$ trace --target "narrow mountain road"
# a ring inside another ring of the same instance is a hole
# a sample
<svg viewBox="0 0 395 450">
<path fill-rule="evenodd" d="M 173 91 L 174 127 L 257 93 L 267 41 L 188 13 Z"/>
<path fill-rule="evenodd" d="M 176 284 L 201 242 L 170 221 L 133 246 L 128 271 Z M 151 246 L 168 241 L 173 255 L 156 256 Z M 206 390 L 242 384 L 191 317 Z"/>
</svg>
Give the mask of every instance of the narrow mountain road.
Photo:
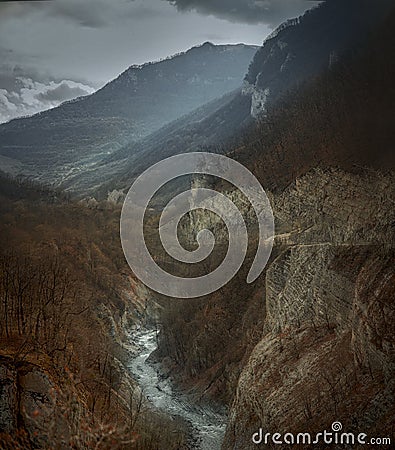
<svg viewBox="0 0 395 450">
<path fill-rule="evenodd" d="M 225 431 L 226 421 L 226 417 L 215 412 L 209 409 L 198 407 L 189 403 L 187 398 L 180 394 L 173 391 L 171 384 L 168 380 L 161 380 L 156 368 L 147 361 L 148 357 L 156 348 L 156 335 L 155 331 L 149 330 L 141 330 L 130 337 L 134 344 L 138 346 L 140 350 L 138 355 L 130 362 L 129 368 L 134 378 L 139 384 L 149 402 L 157 409 L 172 416 L 177 416 L 185 420 L 191 425 L 192 431 L 192 437 L 190 447 L 191 450 L 220 450 Z"/>
</svg>

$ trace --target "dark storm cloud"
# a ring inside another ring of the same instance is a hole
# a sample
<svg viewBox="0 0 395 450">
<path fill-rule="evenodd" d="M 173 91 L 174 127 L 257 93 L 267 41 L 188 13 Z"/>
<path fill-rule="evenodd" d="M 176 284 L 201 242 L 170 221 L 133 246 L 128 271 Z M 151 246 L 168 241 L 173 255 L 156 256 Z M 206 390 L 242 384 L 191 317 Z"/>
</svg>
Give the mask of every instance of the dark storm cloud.
<svg viewBox="0 0 395 450">
<path fill-rule="evenodd" d="M 149 18 L 161 9 L 153 7 L 154 2 L 150 1 L 150 8 L 140 4 L 129 11 L 130 5 L 135 4 L 136 0 L 50 0 L 10 1 L 4 2 L 0 0 L 0 18 L 9 15 L 16 15 L 41 9 L 45 10 L 48 15 L 70 21 L 79 25 L 91 28 L 98 28 L 113 24 L 116 20 L 135 18 Z M 320 3 L 314 0 L 164 0 L 181 11 L 194 11 L 206 15 L 210 15 L 236 23 L 256 24 L 261 23 L 274 27 L 288 18 L 301 14 L 315 3 Z M 158 5 L 163 0 L 156 0 Z"/>
<path fill-rule="evenodd" d="M 51 4 L 47 11 L 50 15 L 73 22 L 79 25 L 92 28 L 99 28 L 112 25 L 117 22 L 136 20 L 150 20 L 164 13 L 158 6 L 161 0 L 156 0 L 157 4 L 151 1 L 148 5 L 134 0 L 50 0 Z"/>
<path fill-rule="evenodd" d="M 118 0 L 111 2 L 104 0 L 87 0 L 83 1 L 77 0 L 61 0 L 51 2 L 51 6 L 48 10 L 49 14 L 63 18 L 87 27 L 98 28 L 106 25 L 112 21 L 114 15 L 117 15 L 118 8 L 122 2 Z"/>
<path fill-rule="evenodd" d="M 194 10 L 202 14 L 211 15 L 234 22 L 255 23 L 263 23 L 273 27 L 290 17 L 299 15 L 312 6 L 312 3 L 319 3 L 309 0 L 166 0 L 181 11 L 189 11 Z"/>
<path fill-rule="evenodd" d="M 12 16 L 19 16 L 26 15 L 30 13 L 44 12 L 49 16 L 56 17 L 64 21 L 69 21 L 81 26 L 93 28 L 98 28 L 110 25 L 117 19 L 125 17 L 125 6 L 135 0 L 39 0 L 17 1 L 8 1 L 4 2 L 0 0 L 0 19 Z"/>
</svg>

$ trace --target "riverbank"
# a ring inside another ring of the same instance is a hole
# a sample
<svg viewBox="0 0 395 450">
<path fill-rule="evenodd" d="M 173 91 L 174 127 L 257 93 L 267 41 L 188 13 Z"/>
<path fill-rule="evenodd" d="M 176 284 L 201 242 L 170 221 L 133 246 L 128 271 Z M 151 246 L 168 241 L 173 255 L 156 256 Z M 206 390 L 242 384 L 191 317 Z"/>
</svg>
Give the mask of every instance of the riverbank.
<svg viewBox="0 0 395 450">
<path fill-rule="evenodd" d="M 157 349 L 156 335 L 156 331 L 148 329 L 142 329 L 130 335 L 130 339 L 134 345 L 139 349 L 137 355 L 133 358 L 128 366 L 131 374 L 142 390 L 145 397 L 154 408 L 173 417 L 179 418 L 183 420 L 190 426 L 191 432 L 191 438 L 189 444 L 190 450 L 220 450 L 224 436 L 226 424 L 226 417 L 209 409 L 191 404 L 189 399 L 185 396 L 175 391 L 169 380 L 162 378 L 153 364 L 149 362 L 149 356 Z"/>
</svg>

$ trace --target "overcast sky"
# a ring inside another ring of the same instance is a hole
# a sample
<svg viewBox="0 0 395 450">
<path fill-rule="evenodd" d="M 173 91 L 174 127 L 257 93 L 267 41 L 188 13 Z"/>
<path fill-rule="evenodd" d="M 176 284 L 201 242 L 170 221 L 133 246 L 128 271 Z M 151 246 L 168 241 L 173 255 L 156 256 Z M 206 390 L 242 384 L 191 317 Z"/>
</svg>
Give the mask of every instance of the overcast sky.
<svg viewBox="0 0 395 450">
<path fill-rule="evenodd" d="M 65 100 L 90 93 L 118 75 L 129 66 L 159 59 L 207 41 L 215 43 L 237 43 L 260 44 L 271 30 L 286 19 L 300 14 L 312 5 L 309 0 L 83 0 L 23 1 L 0 1 L 0 122 L 55 106 Z"/>
</svg>

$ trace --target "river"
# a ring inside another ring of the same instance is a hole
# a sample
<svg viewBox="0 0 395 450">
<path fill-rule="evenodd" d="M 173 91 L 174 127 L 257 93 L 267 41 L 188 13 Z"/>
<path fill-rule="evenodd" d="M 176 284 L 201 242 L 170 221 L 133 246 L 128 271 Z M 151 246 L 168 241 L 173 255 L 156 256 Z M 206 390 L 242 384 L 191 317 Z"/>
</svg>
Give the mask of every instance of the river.
<svg viewBox="0 0 395 450">
<path fill-rule="evenodd" d="M 226 421 L 226 417 L 212 410 L 193 405 L 189 402 L 187 397 L 174 391 L 169 380 L 165 379 L 161 379 L 155 367 L 147 361 L 150 354 L 155 351 L 157 347 L 155 331 L 144 329 L 134 333 L 132 339 L 134 344 L 138 346 L 139 350 L 138 355 L 129 363 L 129 368 L 134 378 L 139 384 L 149 402 L 157 409 L 171 416 L 177 416 L 188 422 L 191 426 L 192 431 L 191 450 L 220 450 L 225 431 Z"/>
</svg>

